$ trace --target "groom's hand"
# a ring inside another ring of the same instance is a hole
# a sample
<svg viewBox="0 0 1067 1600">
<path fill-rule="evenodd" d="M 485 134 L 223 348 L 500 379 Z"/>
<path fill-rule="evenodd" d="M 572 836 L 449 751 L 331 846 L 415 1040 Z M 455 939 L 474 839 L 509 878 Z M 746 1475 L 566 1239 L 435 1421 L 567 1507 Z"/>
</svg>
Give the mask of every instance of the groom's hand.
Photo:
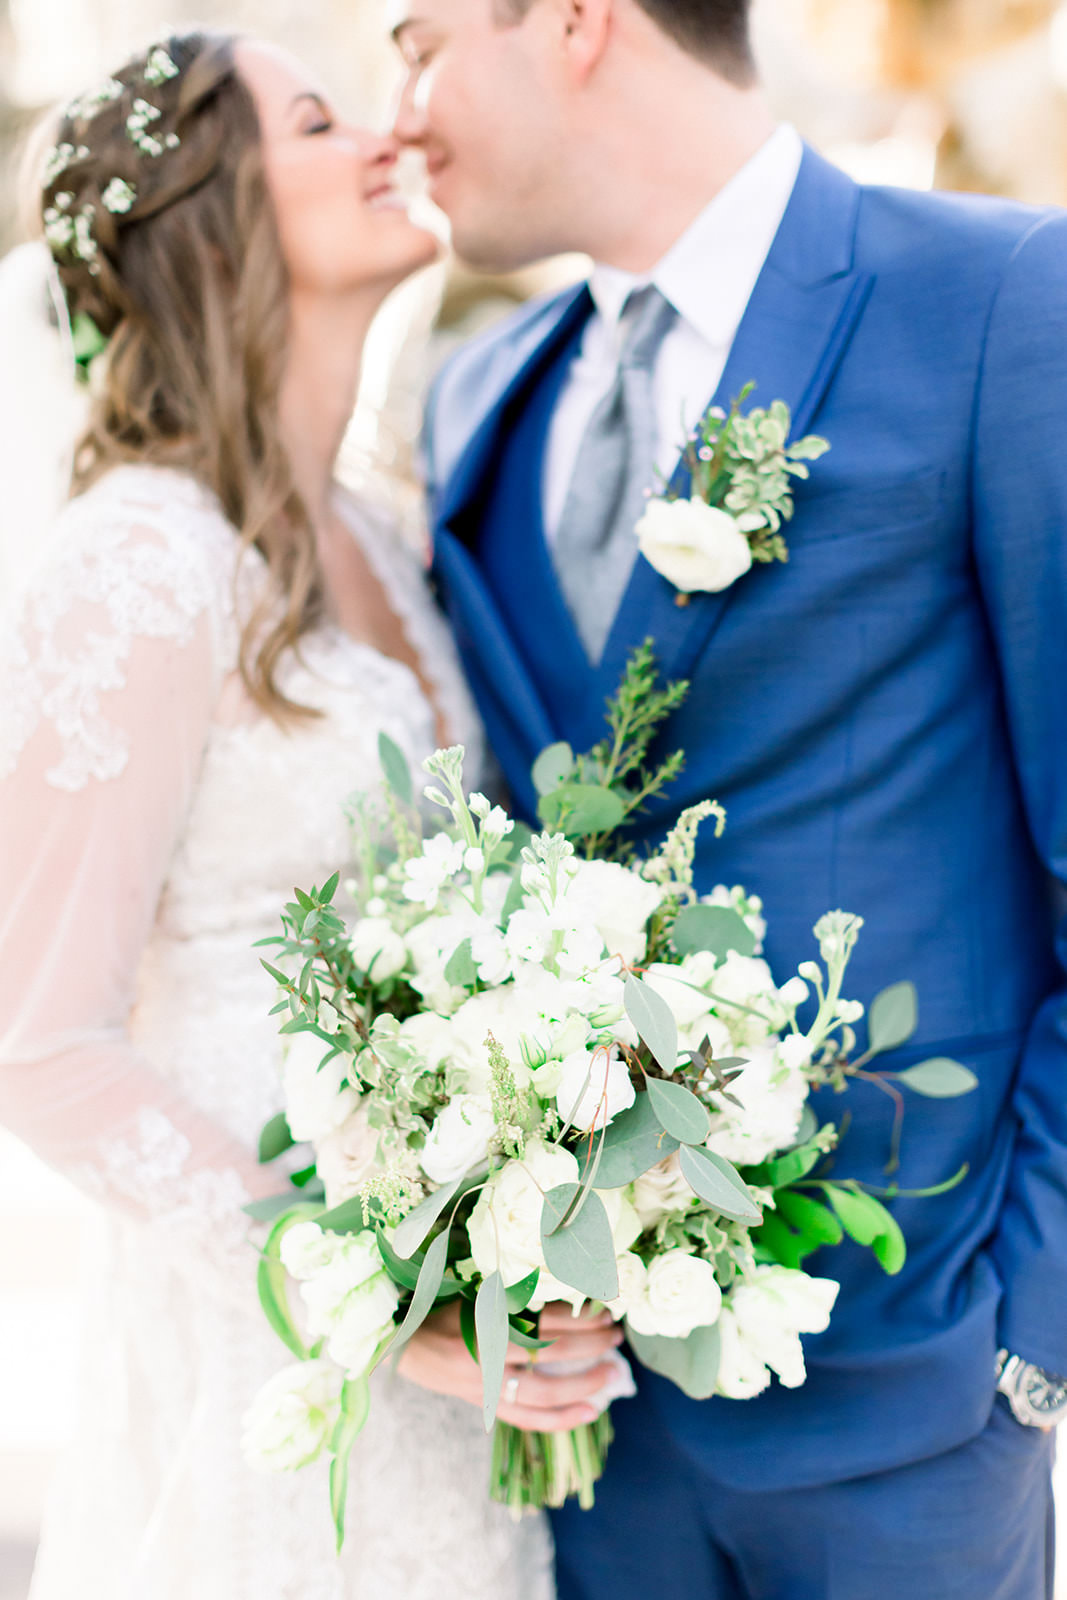
<svg viewBox="0 0 1067 1600">
<path fill-rule="evenodd" d="M 622 1341 L 622 1334 L 608 1313 L 593 1314 L 587 1311 L 575 1318 L 569 1306 L 557 1304 L 547 1306 L 540 1315 L 540 1337 L 554 1341 L 545 1351 L 529 1352 L 510 1344 L 498 1419 L 527 1431 L 562 1432 L 592 1421 L 600 1411 L 588 1402 L 612 1376 L 612 1368 L 603 1361 Z M 471 1357 L 460 1332 L 458 1305 L 453 1304 L 430 1316 L 403 1351 L 398 1368 L 405 1378 L 437 1393 L 452 1394 L 481 1409 L 482 1385 L 480 1369 Z M 587 1370 L 563 1376 L 539 1372 L 534 1355 L 545 1361 L 589 1362 Z"/>
</svg>

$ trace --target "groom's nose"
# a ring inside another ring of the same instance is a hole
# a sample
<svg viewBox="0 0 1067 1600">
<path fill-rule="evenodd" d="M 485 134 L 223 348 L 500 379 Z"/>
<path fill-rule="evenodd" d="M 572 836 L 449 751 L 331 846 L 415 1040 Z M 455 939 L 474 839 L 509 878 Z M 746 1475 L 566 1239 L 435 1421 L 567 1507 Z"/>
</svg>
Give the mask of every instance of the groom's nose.
<svg viewBox="0 0 1067 1600">
<path fill-rule="evenodd" d="M 394 103 L 391 125 L 393 137 L 402 145 L 419 146 L 425 142 L 428 128 L 424 99 L 418 92 L 420 80 L 414 73 L 407 73 L 402 81 Z"/>
</svg>

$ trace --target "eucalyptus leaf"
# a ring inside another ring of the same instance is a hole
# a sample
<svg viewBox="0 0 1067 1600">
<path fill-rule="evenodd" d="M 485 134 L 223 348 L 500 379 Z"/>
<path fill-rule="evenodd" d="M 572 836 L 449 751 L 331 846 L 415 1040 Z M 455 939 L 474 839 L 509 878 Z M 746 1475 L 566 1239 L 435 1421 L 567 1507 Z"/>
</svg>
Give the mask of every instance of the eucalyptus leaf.
<svg viewBox="0 0 1067 1600">
<path fill-rule="evenodd" d="M 409 1258 L 418 1250 L 428 1236 L 436 1222 L 463 1186 L 464 1180 L 462 1176 L 434 1191 L 400 1222 L 393 1234 L 393 1248 L 400 1257 Z"/>
<path fill-rule="evenodd" d="M 700 1100 L 683 1084 L 649 1077 L 646 1090 L 650 1104 L 662 1128 L 673 1138 L 683 1145 L 700 1145 L 707 1139 L 711 1126 L 708 1112 Z"/>
<path fill-rule="evenodd" d="M 388 786 L 403 804 L 410 806 L 414 803 L 414 796 L 412 776 L 406 757 L 397 744 L 384 731 L 379 734 L 378 747 L 379 761 Z"/>
<path fill-rule="evenodd" d="M 879 1054 L 898 1048 L 911 1038 L 918 1026 L 918 1013 L 917 994 L 914 984 L 906 980 L 889 987 L 879 993 L 870 1005 L 868 1020 L 869 1046 L 872 1053 Z"/>
<path fill-rule="evenodd" d="M 262 1128 L 259 1141 L 258 1159 L 261 1164 L 267 1164 L 292 1147 L 295 1142 L 292 1136 L 284 1113 L 280 1112 Z"/>
<path fill-rule="evenodd" d="M 426 1252 L 415 1289 L 404 1319 L 390 1347 L 390 1352 L 395 1358 L 417 1331 L 435 1306 L 447 1266 L 448 1234 L 442 1231 L 432 1242 Z"/>
<path fill-rule="evenodd" d="M 358 1197 L 353 1197 L 316 1217 L 319 1226 L 325 1230 L 340 1234 L 351 1234 L 361 1232 L 368 1227 L 368 1222 L 362 1205 Z"/>
<path fill-rule="evenodd" d="M 897 1076 L 898 1080 L 920 1095 L 931 1098 L 954 1098 L 972 1092 L 978 1085 L 978 1078 L 969 1068 L 950 1058 L 935 1057 L 900 1072 Z"/>
<path fill-rule="evenodd" d="M 485 1278 L 478 1291 L 474 1309 L 476 1333 L 483 1388 L 483 1418 L 487 1434 L 492 1430 L 502 1388 L 509 1334 L 508 1314 L 505 1288 L 499 1270 Z"/>
<path fill-rule="evenodd" d="M 531 773 L 532 782 L 539 796 L 546 796 L 564 785 L 575 769 L 575 756 L 572 748 L 567 742 L 559 742 L 546 747 L 535 760 Z"/>
<path fill-rule="evenodd" d="M 541 1242 L 548 1271 L 566 1285 L 593 1299 L 607 1302 L 618 1297 L 619 1285 L 614 1239 L 603 1201 L 595 1191 L 588 1191 L 583 1206 L 571 1222 L 560 1228 L 559 1222 L 582 1187 L 578 1184 L 568 1183 L 555 1188 L 546 1195 L 541 1218 Z"/>
<path fill-rule="evenodd" d="M 745 956 L 753 956 L 758 940 L 737 911 L 731 908 L 698 904 L 681 910 L 675 922 L 671 934 L 671 941 L 680 956 L 703 951 L 711 952 L 721 962 L 731 950 Z"/>
<path fill-rule="evenodd" d="M 473 986 L 477 980 L 477 970 L 472 954 L 472 940 L 468 937 L 459 944 L 443 970 L 446 981 L 453 986 L 464 988 Z"/>
<path fill-rule="evenodd" d="M 746 1184 L 729 1162 L 707 1150 L 683 1146 L 679 1155 L 682 1174 L 697 1194 L 720 1214 L 736 1221 L 753 1224 L 760 1223 L 762 1213 L 753 1200 Z"/>
<path fill-rule="evenodd" d="M 621 1188 L 644 1174 L 675 1151 L 680 1143 L 665 1132 L 656 1116 L 647 1093 L 643 1091 L 637 1094 L 634 1105 L 615 1116 L 604 1133 L 596 1184 L 602 1190 Z"/>
<path fill-rule="evenodd" d="M 417 1285 L 424 1258 L 417 1254 L 410 1258 L 404 1258 L 397 1255 L 383 1228 L 376 1229 L 378 1247 L 388 1274 L 399 1287 L 406 1290 L 414 1290 Z"/>
<path fill-rule="evenodd" d="M 678 1044 L 677 1023 L 667 1002 L 649 985 L 631 973 L 626 980 L 624 988 L 624 1003 L 627 1014 L 636 1031 L 662 1069 L 672 1075 L 678 1063 Z"/>
<path fill-rule="evenodd" d="M 721 1338 L 718 1324 L 697 1328 L 685 1339 L 657 1337 L 637 1333 L 626 1323 L 627 1341 L 636 1357 L 646 1368 L 671 1380 L 691 1398 L 702 1400 L 710 1398 L 715 1392 L 720 1364 Z"/>
<path fill-rule="evenodd" d="M 624 800 L 610 790 L 598 785 L 565 784 L 540 799 L 538 814 L 546 830 L 563 832 L 567 838 L 578 838 L 601 833 L 609 833 L 620 826 L 625 816 Z"/>
</svg>

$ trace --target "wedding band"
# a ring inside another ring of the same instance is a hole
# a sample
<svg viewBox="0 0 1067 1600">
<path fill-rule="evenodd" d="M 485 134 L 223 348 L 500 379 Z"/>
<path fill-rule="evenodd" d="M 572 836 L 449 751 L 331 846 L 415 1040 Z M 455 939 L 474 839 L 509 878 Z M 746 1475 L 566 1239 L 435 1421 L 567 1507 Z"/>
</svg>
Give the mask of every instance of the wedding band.
<svg viewBox="0 0 1067 1600">
<path fill-rule="evenodd" d="M 504 1390 L 504 1398 L 507 1405 L 513 1405 L 516 1403 L 518 1390 L 519 1379 L 517 1375 L 513 1375 L 507 1380 Z"/>
</svg>

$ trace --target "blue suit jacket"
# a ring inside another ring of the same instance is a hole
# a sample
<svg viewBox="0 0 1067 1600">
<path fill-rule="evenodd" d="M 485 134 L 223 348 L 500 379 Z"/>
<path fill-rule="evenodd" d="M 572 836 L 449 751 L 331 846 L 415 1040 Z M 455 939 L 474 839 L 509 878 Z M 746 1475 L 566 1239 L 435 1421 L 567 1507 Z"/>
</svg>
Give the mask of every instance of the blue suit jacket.
<svg viewBox="0 0 1067 1600">
<path fill-rule="evenodd" d="M 968 1179 L 948 1196 L 894 1203 L 911 1248 L 904 1273 L 889 1280 L 868 1254 L 846 1243 L 809 1264 L 843 1283 L 831 1330 L 808 1342 L 809 1384 L 746 1402 L 692 1402 L 658 1379 L 644 1389 L 682 1444 L 727 1483 L 790 1486 L 866 1473 L 945 1450 L 980 1431 L 992 1405 L 994 1352 L 1000 1343 L 1053 1370 L 1067 1373 L 1067 934 L 1055 905 L 1067 874 L 1067 216 L 993 201 L 860 187 L 808 150 L 791 202 L 736 339 L 717 398 L 724 403 L 752 378 L 761 401 L 787 400 L 797 433 L 818 430 L 833 446 L 797 492 L 788 565 L 756 569 L 726 592 L 677 608 L 673 589 L 639 558 L 599 670 L 583 662 L 539 547 L 537 429 L 508 454 L 545 377 L 567 361 L 589 300 L 584 287 L 533 305 L 463 349 L 437 382 L 427 430 L 437 574 L 494 745 L 516 797 L 529 809 L 528 765 L 541 746 L 562 735 L 590 742 L 631 647 L 653 634 L 665 673 L 693 681 L 668 737 L 689 756 L 684 776 L 646 825 L 651 840 L 682 806 L 713 794 L 728 808 L 724 840 L 702 842 L 700 884 L 741 882 L 764 897 L 770 926 L 767 955 L 782 980 L 813 952 L 811 925 L 823 910 L 841 906 L 866 918 L 847 993 L 866 1001 L 886 983 L 910 976 L 921 996 L 918 1040 L 885 1066 L 948 1053 L 971 1065 L 981 1084 L 972 1096 L 944 1103 L 908 1097 L 900 1180 L 905 1188 L 934 1184 L 969 1163 Z M 893 1108 L 875 1089 L 861 1086 L 816 1107 L 826 1119 L 852 1113 L 836 1171 L 882 1182 Z"/>
</svg>

